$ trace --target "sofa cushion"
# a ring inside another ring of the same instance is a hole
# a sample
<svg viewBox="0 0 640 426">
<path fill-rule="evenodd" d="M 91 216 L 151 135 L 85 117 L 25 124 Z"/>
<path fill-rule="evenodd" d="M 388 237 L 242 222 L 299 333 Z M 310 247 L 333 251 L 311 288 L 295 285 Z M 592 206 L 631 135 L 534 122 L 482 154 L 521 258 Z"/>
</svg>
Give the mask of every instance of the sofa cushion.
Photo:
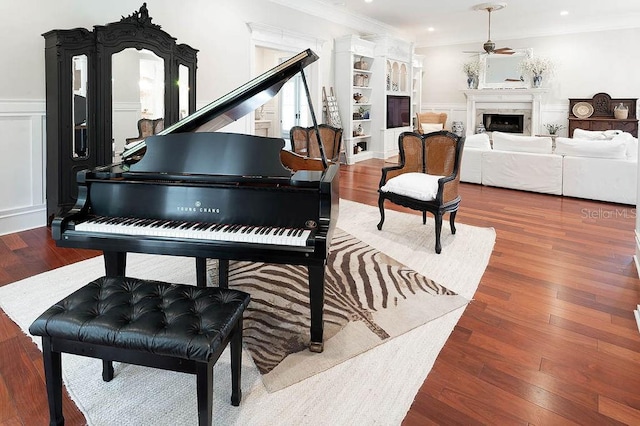
<svg viewBox="0 0 640 426">
<path fill-rule="evenodd" d="M 388 180 L 385 185 L 380 188 L 381 192 L 389 192 L 408 197 L 424 201 L 435 200 L 438 190 L 438 180 L 444 176 L 431 175 L 423 173 L 413 172 L 411 173 L 404 173 Z"/>
<path fill-rule="evenodd" d="M 637 162 L 625 159 L 608 159 L 565 156 L 563 160 L 563 178 L 562 182 L 563 190 L 563 195 L 619 203 L 636 205 L 637 195 Z"/>
<path fill-rule="evenodd" d="M 616 136 L 623 132 L 619 130 L 591 131 L 577 128 L 574 129 L 573 138 L 576 139 L 601 140 L 611 139 Z"/>
<path fill-rule="evenodd" d="M 626 140 L 593 140 L 558 137 L 556 140 L 556 154 L 567 156 L 587 157 L 596 158 L 623 159 L 627 158 L 627 144 Z"/>
<path fill-rule="evenodd" d="M 469 148 L 483 149 L 490 150 L 491 148 L 491 144 L 490 139 L 487 133 L 482 133 L 478 134 L 468 135 L 465 139 L 464 149 Z"/>
<path fill-rule="evenodd" d="M 482 152 L 482 184 L 486 185 L 559 195 L 562 194 L 562 156 L 551 154 L 544 154 L 493 150 Z"/>
<path fill-rule="evenodd" d="M 493 148 L 495 150 L 517 152 L 542 153 L 552 153 L 552 139 L 549 137 L 541 137 L 517 135 L 494 131 L 492 132 Z"/>
</svg>

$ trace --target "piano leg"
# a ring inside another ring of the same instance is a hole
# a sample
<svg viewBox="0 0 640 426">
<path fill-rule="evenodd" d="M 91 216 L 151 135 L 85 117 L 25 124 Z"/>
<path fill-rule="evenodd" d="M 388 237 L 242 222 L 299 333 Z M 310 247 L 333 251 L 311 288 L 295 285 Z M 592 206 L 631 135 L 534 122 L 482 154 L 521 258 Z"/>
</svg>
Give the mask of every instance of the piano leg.
<svg viewBox="0 0 640 426">
<path fill-rule="evenodd" d="M 105 267 L 106 276 L 125 276 L 126 264 L 126 252 L 121 252 L 103 251 Z"/>
<path fill-rule="evenodd" d="M 311 326 L 310 334 L 311 334 L 310 346 L 309 348 L 311 352 L 323 352 L 323 318 L 324 296 L 324 281 L 325 269 L 324 264 L 320 265 L 308 265 L 309 286 L 310 304 Z"/>
<path fill-rule="evenodd" d="M 229 260 L 227 259 L 219 259 L 218 273 L 218 277 L 219 287 L 222 288 L 228 288 L 228 278 L 229 264 Z"/>
<path fill-rule="evenodd" d="M 206 258 L 202 258 L 198 257 L 196 260 L 196 279 L 198 287 L 206 287 L 207 283 Z"/>
</svg>

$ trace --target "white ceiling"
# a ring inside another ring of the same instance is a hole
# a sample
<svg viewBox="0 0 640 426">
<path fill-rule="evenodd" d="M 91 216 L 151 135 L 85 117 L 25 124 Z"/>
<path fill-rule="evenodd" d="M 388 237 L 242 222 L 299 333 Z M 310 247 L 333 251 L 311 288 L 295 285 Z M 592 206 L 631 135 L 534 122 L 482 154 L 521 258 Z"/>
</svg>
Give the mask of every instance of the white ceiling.
<svg viewBox="0 0 640 426">
<path fill-rule="evenodd" d="M 383 29 L 400 34 L 415 42 L 417 46 L 430 46 L 482 42 L 487 40 L 488 12 L 473 10 L 473 6 L 485 2 L 476 0 L 374 0 L 370 3 L 359 0 L 277 0 L 275 1 L 311 13 L 319 13 L 323 18 L 343 24 L 345 20 L 361 32 L 379 32 Z M 640 0 L 510 0 L 504 9 L 491 13 L 491 39 L 501 48 L 500 40 L 614 29 L 640 27 Z M 626 40 L 637 47 L 640 40 Z M 559 15 L 562 10 L 570 12 L 565 16 Z M 433 32 L 428 31 L 428 27 L 433 27 Z"/>
</svg>

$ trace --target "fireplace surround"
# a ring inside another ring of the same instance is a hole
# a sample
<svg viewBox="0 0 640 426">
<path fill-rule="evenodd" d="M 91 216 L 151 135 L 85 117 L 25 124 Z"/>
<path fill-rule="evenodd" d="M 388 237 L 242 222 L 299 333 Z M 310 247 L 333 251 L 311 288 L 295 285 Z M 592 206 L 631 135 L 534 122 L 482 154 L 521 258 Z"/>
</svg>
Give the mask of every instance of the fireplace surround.
<svg viewBox="0 0 640 426">
<path fill-rule="evenodd" d="M 527 89 L 469 89 L 464 91 L 467 101 L 466 114 L 467 112 L 466 129 L 467 135 L 473 134 L 474 130 L 479 122 L 485 124 L 484 120 L 484 115 L 515 115 L 522 116 L 522 131 L 513 133 L 520 133 L 524 135 L 534 135 L 540 133 L 540 120 L 541 100 L 547 89 L 543 88 Z"/>
</svg>

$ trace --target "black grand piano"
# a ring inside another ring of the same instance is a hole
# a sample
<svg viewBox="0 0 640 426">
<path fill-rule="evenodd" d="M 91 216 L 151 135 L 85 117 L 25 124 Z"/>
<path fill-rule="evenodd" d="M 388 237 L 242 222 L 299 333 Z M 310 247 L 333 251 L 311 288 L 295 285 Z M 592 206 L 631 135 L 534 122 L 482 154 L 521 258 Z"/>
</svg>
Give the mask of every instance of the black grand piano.
<svg viewBox="0 0 640 426">
<path fill-rule="evenodd" d="M 332 234 L 338 217 L 339 185 L 338 164 L 328 164 L 320 143 L 322 158 L 315 170 L 293 170 L 284 166 L 281 159 L 293 154 L 283 150 L 285 143 L 283 139 L 215 131 L 256 109 L 275 95 L 289 78 L 301 72 L 308 98 L 309 93 L 303 69 L 319 58 L 312 51 L 306 50 L 151 137 L 124 150 L 123 162 L 78 172 L 78 201 L 73 208 L 55 218 L 52 223 L 52 235 L 58 246 L 96 249 L 104 251 L 106 276 L 125 276 L 126 252 L 134 252 L 195 257 L 198 286 L 206 286 L 206 258 L 219 259 L 220 286 L 227 286 L 229 260 L 238 260 L 303 265 L 308 268 L 311 319 L 310 350 L 320 352 L 323 348 L 323 319 L 325 266 Z M 309 100 L 313 124 L 318 125 Z"/>
</svg>

